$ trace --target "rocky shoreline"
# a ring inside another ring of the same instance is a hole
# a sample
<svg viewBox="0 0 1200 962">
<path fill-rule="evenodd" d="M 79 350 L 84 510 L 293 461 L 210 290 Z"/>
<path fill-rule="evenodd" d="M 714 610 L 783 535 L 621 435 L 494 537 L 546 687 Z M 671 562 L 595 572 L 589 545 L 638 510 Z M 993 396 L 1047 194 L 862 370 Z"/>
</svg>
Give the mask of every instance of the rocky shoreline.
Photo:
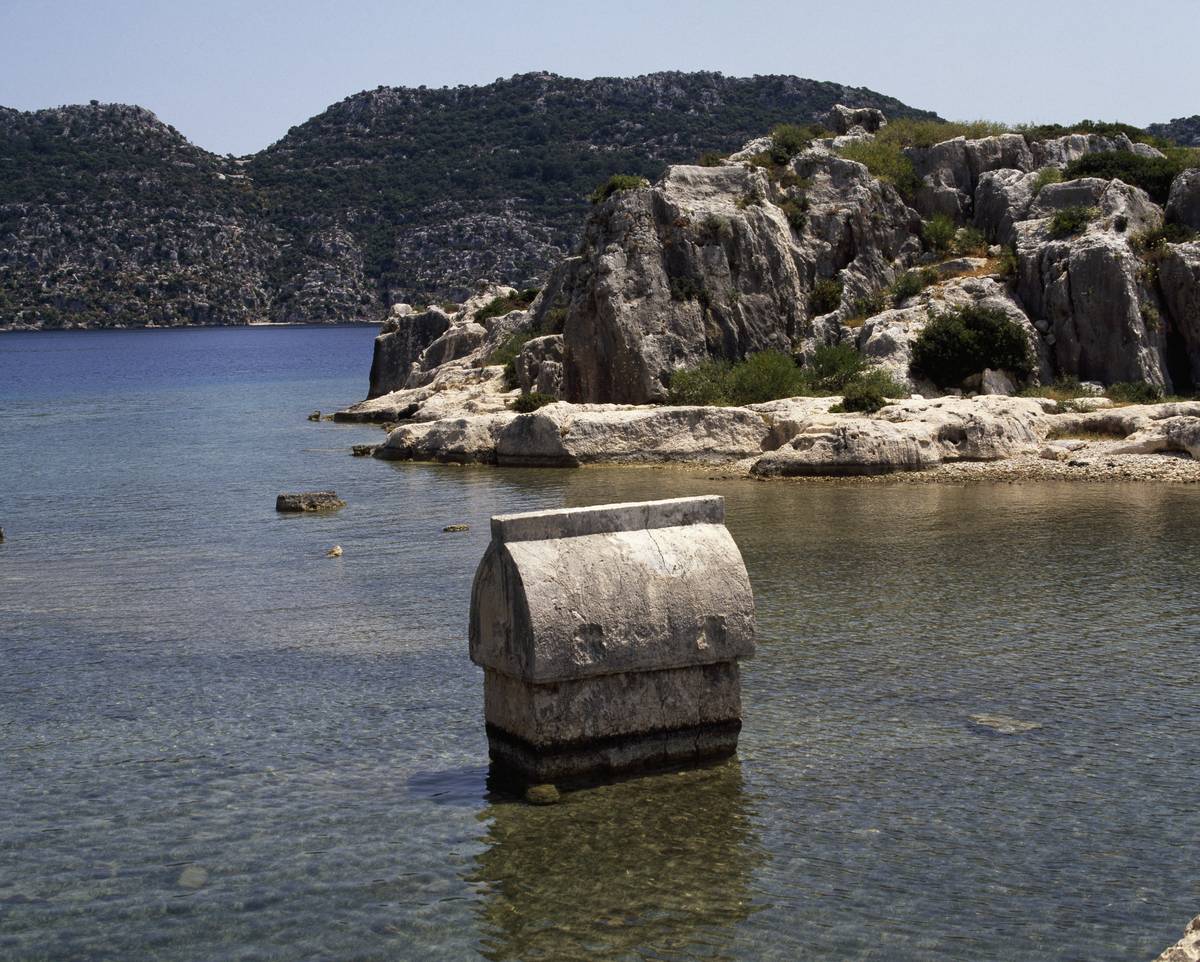
<svg viewBox="0 0 1200 962">
<path fill-rule="evenodd" d="M 924 482 L 1022 479 L 1194 481 L 1200 479 L 1200 402 L 1136 403 L 1194 391 L 1200 376 L 1200 168 L 1186 168 L 1150 194 L 1115 177 L 1079 176 L 1075 164 L 1090 156 L 1139 178 L 1172 162 L 1159 149 L 1113 130 L 1044 137 L 1013 133 L 900 148 L 878 110 L 837 106 L 826 117 L 824 135 L 790 127 L 705 164 L 670 167 L 657 184 L 615 176 L 600 192 L 577 255 L 563 259 L 538 292 L 481 283 L 467 303 L 417 309 L 397 303 L 377 338 L 368 398 L 335 417 L 389 425 L 388 438 L 371 453 L 381 459 L 553 467 L 609 463 L 718 465 L 731 475 L 759 478 L 899 478 Z M 677 374 L 744 363 L 758 356 L 781 363 L 785 382 L 738 397 L 680 395 Z M 981 318 L 1006 335 L 1010 348 L 934 371 L 919 360 L 949 330 L 959 346 L 971 339 L 966 318 Z M 796 371 L 816 372 L 832 350 L 880 385 L 868 403 L 848 397 L 854 382 L 818 383 L 791 384 Z M 876 169 L 880 151 L 910 171 L 910 182 Z"/>
<path fill-rule="evenodd" d="M 521 394 L 505 390 L 503 369 L 489 366 L 473 374 L 469 382 L 395 392 L 337 413 L 336 421 L 381 422 L 387 438 L 368 452 L 378 459 L 525 467 L 575 467 L 600 464 L 644 464 L 722 468 L 722 477 L 926 483 L 1031 480 L 1200 482 L 1200 401 L 1118 406 L 1103 396 L 1065 404 L 1049 399 L 988 395 L 894 400 L 872 415 L 839 412 L 840 396 L 792 398 L 740 407 L 552 403 L 527 414 L 509 408 Z"/>
</svg>

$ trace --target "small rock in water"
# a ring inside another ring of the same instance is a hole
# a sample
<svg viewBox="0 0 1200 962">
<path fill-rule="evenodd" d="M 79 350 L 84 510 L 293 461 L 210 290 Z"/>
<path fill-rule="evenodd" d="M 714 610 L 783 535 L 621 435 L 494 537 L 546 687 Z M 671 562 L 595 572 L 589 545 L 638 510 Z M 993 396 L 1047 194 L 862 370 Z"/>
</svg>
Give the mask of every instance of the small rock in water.
<svg viewBox="0 0 1200 962">
<path fill-rule="evenodd" d="M 326 552 L 326 557 L 333 558 L 341 557 L 343 554 L 343 548 L 339 545 L 335 545 Z"/>
<path fill-rule="evenodd" d="M 0 528 L 0 543 L 3 543 L 5 539 L 4 537 L 4 533 L 3 528 Z"/>
<path fill-rule="evenodd" d="M 276 503 L 276 510 L 280 512 L 312 512 L 338 509 L 345 506 L 346 502 L 338 498 L 334 490 L 323 491 L 292 493 L 282 493 L 278 495 Z"/>
<path fill-rule="evenodd" d="M 207 884 L 209 874 L 207 870 L 201 866 L 197 865 L 188 865 L 181 873 L 177 881 L 178 885 L 185 888 L 196 889 L 200 888 Z"/>
<path fill-rule="evenodd" d="M 321 417 L 321 413 L 318 409 L 309 414 L 307 419 L 310 421 L 319 421 Z"/>
<path fill-rule="evenodd" d="M 459 532 L 468 531 L 470 526 L 467 524 L 460 523 L 456 524 L 451 524 L 444 527 L 442 532 Z"/>
<path fill-rule="evenodd" d="M 1000 734 L 1021 734 L 1040 729 L 1044 726 L 1035 722 L 1025 721 L 1008 716 L 985 714 L 977 714 L 969 716 L 971 721 L 977 725 L 990 729 Z"/>
<path fill-rule="evenodd" d="M 562 797 L 554 784 L 540 784 L 529 786 L 526 790 L 524 796 L 527 802 L 534 805 L 550 805 L 558 803 Z"/>
<path fill-rule="evenodd" d="M 378 446 L 367 444 L 359 444 L 352 447 L 352 455 L 355 457 L 365 457 L 373 455 Z"/>
</svg>

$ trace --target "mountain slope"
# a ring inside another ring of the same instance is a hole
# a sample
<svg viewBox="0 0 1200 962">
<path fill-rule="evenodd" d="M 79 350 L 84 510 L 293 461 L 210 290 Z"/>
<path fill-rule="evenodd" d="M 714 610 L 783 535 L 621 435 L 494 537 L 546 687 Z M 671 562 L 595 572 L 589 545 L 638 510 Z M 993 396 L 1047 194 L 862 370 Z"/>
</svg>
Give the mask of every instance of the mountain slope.
<svg viewBox="0 0 1200 962">
<path fill-rule="evenodd" d="M 1148 133 L 1158 136 L 1183 146 L 1200 147 L 1200 114 L 1185 118 L 1177 118 L 1167 123 L 1153 124 L 1146 128 Z"/>
<path fill-rule="evenodd" d="M 790 77 L 727 78 L 715 73 L 665 73 L 630 79 L 576 80 L 538 72 L 482 86 L 434 89 L 378 88 L 352 96 L 296 128 L 267 150 L 240 160 L 208 154 L 142 108 L 96 104 L 25 113 L 0 108 L 0 324 L 38 327 L 374 319 L 391 301 L 460 297 L 481 276 L 522 284 L 534 282 L 574 242 L 591 187 L 615 171 L 657 176 L 668 163 L 690 160 L 706 149 L 729 150 L 778 122 L 814 120 L 837 102 L 879 107 L 890 115 L 930 115 L 868 90 Z"/>
</svg>

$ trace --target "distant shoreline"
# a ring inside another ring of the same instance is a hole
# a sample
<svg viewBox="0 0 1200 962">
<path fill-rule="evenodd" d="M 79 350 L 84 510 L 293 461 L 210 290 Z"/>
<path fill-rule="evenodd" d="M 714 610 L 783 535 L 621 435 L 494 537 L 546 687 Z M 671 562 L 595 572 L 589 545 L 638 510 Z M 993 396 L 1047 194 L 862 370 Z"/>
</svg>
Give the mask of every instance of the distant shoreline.
<svg viewBox="0 0 1200 962">
<path fill-rule="evenodd" d="M 99 326 L 50 328 L 14 325 L 0 325 L 0 334 L 23 333 L 88 333 L 107 332 L 122 333 L 148 331 L 159 332 L 167 331 L 212 329 L 213 330 L 230 330 L 267 328 L 380 327 L 381 321 L 339 321 L 335 322 L 257 322 L 242 324 L 194 324 L 115 326 L 97 327 Z"/>
</svg>

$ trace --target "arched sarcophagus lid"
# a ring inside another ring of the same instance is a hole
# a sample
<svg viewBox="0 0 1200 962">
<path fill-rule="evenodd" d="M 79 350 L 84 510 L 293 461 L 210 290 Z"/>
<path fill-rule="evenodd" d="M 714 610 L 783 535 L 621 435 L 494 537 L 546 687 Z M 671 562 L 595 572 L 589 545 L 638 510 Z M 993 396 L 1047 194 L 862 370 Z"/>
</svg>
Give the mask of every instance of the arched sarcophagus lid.
<svg viewBox="0 0 1200 962">
<path fill-rule="evenodd" d="M 605 745 L 610 748 L 602 767 L 614 771 L 687 761 L 688 751 L 698 758 L 730 753 L 735 745 L 741 716 L 736 660 L 754 654 L 754 598 L 741 554 L 724 524 L 724 499 L 712 496 L 498 516 L 492 520 L 492 540 L 476 573 L 471 602 L 470 655 L 485 671 L 485 708 L 493 758 L 536 777 L 582 775 Z M 649 753 L 637 749 L 638 741 L 651 743 Z M 556 754 L 558 762 L 542 764 Z"/>
</svg>

